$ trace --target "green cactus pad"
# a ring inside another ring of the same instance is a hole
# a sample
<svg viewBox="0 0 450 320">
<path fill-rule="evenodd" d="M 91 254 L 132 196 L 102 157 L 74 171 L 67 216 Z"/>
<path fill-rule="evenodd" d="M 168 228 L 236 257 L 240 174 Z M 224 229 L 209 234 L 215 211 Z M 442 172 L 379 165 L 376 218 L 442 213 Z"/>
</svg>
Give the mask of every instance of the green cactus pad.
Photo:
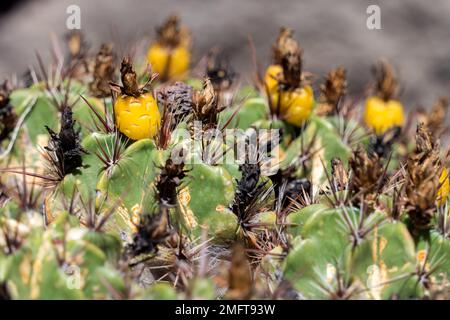
<svg viewBox="0 0 450 320">
<path fill-rule="evenodd" d="M 233 237 L 237 227 L 237 219 L 235 215 L 227 209 L 234 197 L 234 183 L 232 178 L 226 169 L 220 166 L 211 166 L 201 163 L 192 165 L 192 169 L 184 180 L 186 184 L 185 188 L 185 192 L 190 192 L 184 194 L 191 199 L 183 204 L 183 200 L 179 201 L 181 206 L 187 205 L 184 209 L 185 213 L 189 215 L 190 213 L 194 216 L 190 218 L 192 225 L 194 234 L 199 235 L 202 227 L 206 227 L 210 234 L 218 238 L 222 238 L 229 239 Z M 180 196 L 183 197 L 183 191 Z"/>
</svg>

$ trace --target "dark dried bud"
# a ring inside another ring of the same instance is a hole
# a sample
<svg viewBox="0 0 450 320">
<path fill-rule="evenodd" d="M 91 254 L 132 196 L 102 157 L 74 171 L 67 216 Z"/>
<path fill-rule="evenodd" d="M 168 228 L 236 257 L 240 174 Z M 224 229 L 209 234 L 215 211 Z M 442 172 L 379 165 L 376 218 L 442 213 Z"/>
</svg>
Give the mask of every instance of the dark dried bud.
<svg viewBox="0 0 450 320">
<path fill-rule="evenodd" d="M 172 48 L 174 48 L 180 45 L 188 46 L 190 42 L 190 38 L 189 31 L 187 28 L 180 26 L 179 19 L 178 15 L 173 15 L 168 17 L 168 18 L 161 26 L 156 29 L 157 37 L 157 41 L 160 45 Z"/>
<path fill-rule="evenodd" d="M 68 107 L 64 107 L 61 118 L 61 129 L 58 134 L 46 126 L 46 128 L 50 135 L 50 142 L 46 149 L 51 159 L 50 163 L 57 168 L 55 169 L 61 179 L 68 174 L 75 173 L 78 168 L 82 167 L 82 155 L 88 153 L 80 146 L 80 141 L 79 132 L 74 129 L 75 122 L 73 118 L 72 110 Z"/>
<path fill-rule="evenodd" d="M 401 127 L 394 126 L 389 129 L 384 133 L 380 135 L 372 135 L 370 139 L 368 150 L 369 150 L 369 155 L 371 156 L 375 155 L 380 158 L 386 158 L 390 154 L 393 145 L 401 133 Z"/>
<path fill-rule="evenodd" d="M 90 89 L 93 94 L 98 97 L 105 97 L 110 95 L 110 84 L 114 79 L 114 57 L 111 44 L 103 44 L 100 49 L 95 59 L 94 71 L 93 74 L 93 80 L 90 84 Z"/>
<path fill-rule="evenodd" d="M 137 75 L 133 68 L 130 58 L 126 56 L 122 60 L 120 72 L 121 72 L 121 78 L 123 87 L 122 88 L 122 93 L 126 95 L 131 96 L 138 97 L 141 93 L 137 80 Z"/>
<path fill-rule="evenodd" d="M 347 88 L 346 73 L 345 69 L 343 67 L 339 67 L 329 72 L 326 78 L 325 83 L 320 86 L 320 92 L 319 103 L 317 113 L 319 115 L 325 115 L 336 114 L 338 111 L 338 105 L 341 99 L 346 93 Z"/>
<path fill-rule="evenodd" d="M 239 170 L 241 171 L 242 175 L 241 179 L 237 181 L 237 187 L 234 200 L 231 209 L 235 214 L 240 215 L 244 213 L 252 201 L 259 193 L 261 189 L 264 184 L 259 184 L 260 174 L 261 176 L 261 170 L 258 164 L 251 164 L 245 163 L 239 166 Z"/>
<path fill-rule="evenodd" d="M 301 87 L 302 73 L 302 50 L 297 41 L 292 38 L 293 30 L 286 28 L 282 28 L 273 49 L 274 62 L 282 66 L 283 70 L 284 78 L 286 89 L 293 89 Z"/>
<path fill-rule="evenodd" d="M 304 197 L 304 195 L 311 197 L 312 195 L 312 185 L 310 181 L 304 178 L 300 178 L 298 179 L 294 179 L 288 182 L 286 186 L 285 193 L 285 195 L 288 200 L 284 205 L 284 207 L 288 207 L 290 203 Z"/>
<path fill-rule="evenodd" d="M 448 97 L 440 97 L 435 103 L 430 113 L 423 110 L 418 112 L 418 122 L 423 124 L 427 126 L 428 130 L 430 130 L 434 138 L 437 138 L 446 128 L 445 124 L 445 120 L 447 115 L 448 103 L 449 105 Z"/>
<path fill-rule="evenodd" d="M 163 244 L 173 233 L 169 226 L 167 211 L 163 210 L 155 214 L 143 214 L 137 227 L 137 231 L 133 238 L 133 242 L 127 246 L 128 251 L 134 256 L 146 253 L 156 253 L 158 249 L 158 245 Z"/>
<path fill-rule="evenodd" d="M 435 209 L 439 185 L 439 172 L 442 172 L 442 165 L 439 153 L 440 148 L 439 143 L 434 142 L 433 136 L 424 124 L 419 124 L 416 134 L 416 148 L 413 154 L 409 157 L 407 167 L 407 175 L 405 183 L 406 198 L 406 202 L 405 206 L 410 219 L 413 233 L 417 233 L 423 230 L 429 230 Z"/>
<path fill-rule="evenodd" d="M 164 88 L 157 93 L 157 97 L 158 105 L 167 107 L 168 112 L 170 112 L 172 116 L 172 123 L 173 127 L 174 127 L 188 117 L 192 113 L 193 109 L 193 88 L 190 86 L 182 82 L 176 82 L 175 84 Z"/>
<path fill-rule="evenodd" d="M 430 115 L 428 124 L 427 124 L 429 128 L 438 128 L 444 123 L 446 116 L 449 103 L 449 101 L 448 97 L 440 97 L 436 102 L 434 106 Z"/>
<path fill-rule="evenodd" d="M 239 169 L 242 173 L 242 176 L 238 183 L 238 191 L 242 193 L 243 194 L 248 194 L 253 192 L 257 185 L 259 181 L 261 172 L 260 168 L 258 164 L 244 164 L 240 165 Z"/>
<path fill-rule="evenodd" d="M 218 115 L 225 107 L 219 106 L 217 96 L 215 92 L 214 88 L 210 80 L 206 79 L 204 82 L 203 90 L 199 90 L 194 92 L 193 97 L 193 103 L 194 119 L 202 122 L 204 130 L 217 127 Z"/>
<path fill-rule="evenodd" d="M 366 207 L 369 208 L 373 206 L 378 197 L 380 187 L 383 181 L 379 180 L 383 178 L 384 169 L 378 157 L 376 156 L 369 157 L 366 151 L 359 147 L 353 154 L 353 156 L 348 160 L 353 173 L 351 184 L 353 188 L 353 192 L 356 196 L 356 203 L 361 196 L 362 196 L 367 205 Z"/>
<path fill-rule="evenodd" d="M 206 75 L 211 81 L 215 90 L 217 91 L 226 90 L 230 88 L 236 75 L 236 74 L 231 68 L 227 57 L 224 56 L 223 52 L 211 51 L 208 55 L 207 62 L 207 66 Z"/>
<path fill-rule="evenodd" d="M 373 67 L 373 73 L 376 80 L 376 85 L 375 89 L 376 91 L 376 95 L 385 101 L 396 98 L 399 93 L 399 85 L 398 81 L 395 76 L 392 66 L 385 61 L 381 61 Z"/>
<path fill-rule="evenodd" d="M 186 176 L 186 172 L 184 169 L 184 163 L 176 164 L 169 158 L 166 163 L 161 172 L 156 183 L 156 188 L 158 195 L 158 199 L 160 204 L 166 206 L 172 206 L 176 205 L 177 201 L 177 188 L 181 185 L 182 179 Z"/>
</svg>

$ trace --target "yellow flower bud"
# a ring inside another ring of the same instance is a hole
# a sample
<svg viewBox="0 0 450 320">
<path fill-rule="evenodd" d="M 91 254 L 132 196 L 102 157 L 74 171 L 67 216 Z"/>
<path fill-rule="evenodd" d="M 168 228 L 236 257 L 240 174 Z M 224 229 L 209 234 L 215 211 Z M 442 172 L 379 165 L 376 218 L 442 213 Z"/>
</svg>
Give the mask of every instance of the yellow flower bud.
<svg viewBox="0 0 450 320">
<path fill-rule="evenodd" d="M 402 126 L 404 122 L 403 105 L 397 100 L 390 100 L 386 102 L 380 98 L 375 96 L 372 96 L 367 99 L 365 108 L 364 119 L 367 126 L 375 131 L 376 134 L 383 134 L 385 131 L 394 126 Z"/>
<path fill-rule="evenodd" d="M 152 71 L 160 74 L 161 76 L 173 79 L 181 78 L 187 74 L 189 66 L 190 60 L 190 54 L 189 50 L 185 47 L 180 45 L 174 48 L 164 47 L 157 43 L 151 45 L 148 51 L 147 56 L 148 61 L 152 67 Z"/>
<path fill-rule="evenodd" d="M 160 113 L 156 101 L 150 93 L 144 93 L 137 97 L 123 95 L 118 97 L 114 106 L 116 121 L 117 126 L 120 132 L 121 132 L 129 138 L 133 140 L 138 140 L 148 138 L 153 138 L 156 134 L 160 125 Z"/>
<path fill-rule="evenodd" d="M 303 86 L 305 87 L 290 91 L 285 91 L 280 93 L 276 92 L 272 93 L 271 97 L 272 101 L 272 107 L 276 110 L 279 105 L 279 110 L 281 118 L 287 122 L 291 124 L 299 127 L 308 119 L 312 112 L 315 103 L 313 89 L 309 86 Z"/>
</svg>

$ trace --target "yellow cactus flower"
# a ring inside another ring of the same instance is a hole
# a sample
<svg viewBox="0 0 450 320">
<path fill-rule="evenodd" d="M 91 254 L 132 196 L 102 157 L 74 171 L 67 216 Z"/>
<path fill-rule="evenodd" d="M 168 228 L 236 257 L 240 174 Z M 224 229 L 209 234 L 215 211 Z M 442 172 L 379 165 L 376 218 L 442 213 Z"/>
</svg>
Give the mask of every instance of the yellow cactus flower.
<svg viewBox="0 0 450 320">
<path fill-rule="evenodd" d="M 296 126 L 300 126 L 308 119 L 312 112 L 315 103 L 313 89 L 309 86 L 305 86 L 292 91 L 286 91 L 279 93 L 278 92 L 272 93 L 272 108 L 278 109 L 281 117 L 287 122 L 291 124 Z"/>
<path fill-rule="evenodd" d="M 119 130 L 129 138 L 133 140 L 138 140 L 148 138 L 153 138 L 156 134 L 160 125 L 160 114 L 155 100 L 150 93 L 145 93 L 137 97 L 123 95 L 118 98 L 114 106 L 117 126 Z"/>
<path fill-rule="evenodd" d="M 447 199 L 450 194 L 450 180 L 448 170 L 444 168 L 440 176 L 439 183 L 440 181 L 440 187 L 438 191 L 438 195 L 437 200 L 439 206 L 443 205 L 446 203 Z"/>
<path fill-rule="evenodd" d="M 311 114 L 315 104 L 313 89 L 302 80 L 306 80 L 302 72 L 302 51 L 298 42 L 292 37 L 293 31 L 287 28 L 282 28 L 276 42 L 273 47 L 273 62 L 267 69 L 265 74 L 264 83 L 268 92 L 269 100 L 272 114 L 288 123 L 298 127 L 302 126 Z"/>
<path fill-rule="evenodd" d="M 161 26 L 157 28 L 157 39 L 149 48 L 147 54 L 148 61 L 151 65 L 154 72 L 159 73 L 160 77 L 163 81 L 170 79 L 179 79 L 187 74 L 190 62 L 190 35 L 189 30 L 185 27 L 180 25 L 178 16 L 174 15 L 169 17 Z"/>
<path fill-rule="evenodd" d="M 383 134 L 387 130 L 395 126 L 402 126 L 404 123 L 404 118 L 403 107 L 401 103 L 397 100 L 390 99 L 392 100 L 385 101 L 380 98 L 376 96 L 372 96 L 367 99 L 365 107 L 364 120 L 367 126 L 375 131 L 375 133 L 379 135 Z"/>
<path fill-rule="evenodd" d="M 115 120 L 118 130 L 132 140 L 138 140 L 148 138 L 152 138 L 157 134 L 161 119 L 157 104 L 151 93 L 145 91 L 145 87 L 139 87 L 137 80 L 137 76 L 128 57 L 124 57 L 121 66 L 121 77 L 123 86 L 115 85 L 120 88 L 120 94 L 115 102 L 114 106 Z"/>
<path fill-rule="evenodd" d="M 180 46 L 174 47 L 176 48 L 165 47 L 155 42 L 149 49 L 147 55 L 148 62 L 150 63 L 153 71 L 158 73 L 164 77 L 171 78 L 171 79 L 180 78 L 187 74 L 189 68 L 190 58 L 190 52 L 186 47 Z"/>
</svg>

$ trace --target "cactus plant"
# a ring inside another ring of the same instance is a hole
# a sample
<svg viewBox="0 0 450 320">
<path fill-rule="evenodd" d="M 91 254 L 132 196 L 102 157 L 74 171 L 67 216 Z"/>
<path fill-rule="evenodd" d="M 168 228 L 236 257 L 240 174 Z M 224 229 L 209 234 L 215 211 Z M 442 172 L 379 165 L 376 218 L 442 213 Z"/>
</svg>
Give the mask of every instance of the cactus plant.
<svg viewBox="0 0 450 320">
<path fill-rule="evenodd" d="M 33 71 L 33 83 L 0 86 L 0 298 L 29 299 L 327 299 L 433 299 L 447 294 L 450 281 L 449 164 L 438 138 L 445 132 L 446 98 L 440 97 L 430 112 L 419 112 L 415 137 L 405 125 L 406 113 L 398 99 L 398 82 L 387 63 L 379 64 L 375 88 L 363 107 L 347 94 L 346 70 L 341 66 L 332 70 L 320 81 L 318 94 L 314 95 L 315 81 L 302 67 L 302 51 L 291 30 L 283 27 L 276 42 L 272 63 L 254 85 L 242 86 L 224 53 L 213 48 L 205 58 L 204 78 L 187 69 L 192 59 L 186 31 L 173 16 L 162 26 L 145 59 L 138 54 L 122 60 L 119 86 L 114 46 L 104 43 L 96 54 L 89 53 L 83 34 L 73 31 L 68 37 L 69 64 L 57 60 L 49 65 L 50 77 L 42 57 L 38 56 L 41 72 Z M 141 72 L 148 59 L 157 73 Z"/>
</svg>

